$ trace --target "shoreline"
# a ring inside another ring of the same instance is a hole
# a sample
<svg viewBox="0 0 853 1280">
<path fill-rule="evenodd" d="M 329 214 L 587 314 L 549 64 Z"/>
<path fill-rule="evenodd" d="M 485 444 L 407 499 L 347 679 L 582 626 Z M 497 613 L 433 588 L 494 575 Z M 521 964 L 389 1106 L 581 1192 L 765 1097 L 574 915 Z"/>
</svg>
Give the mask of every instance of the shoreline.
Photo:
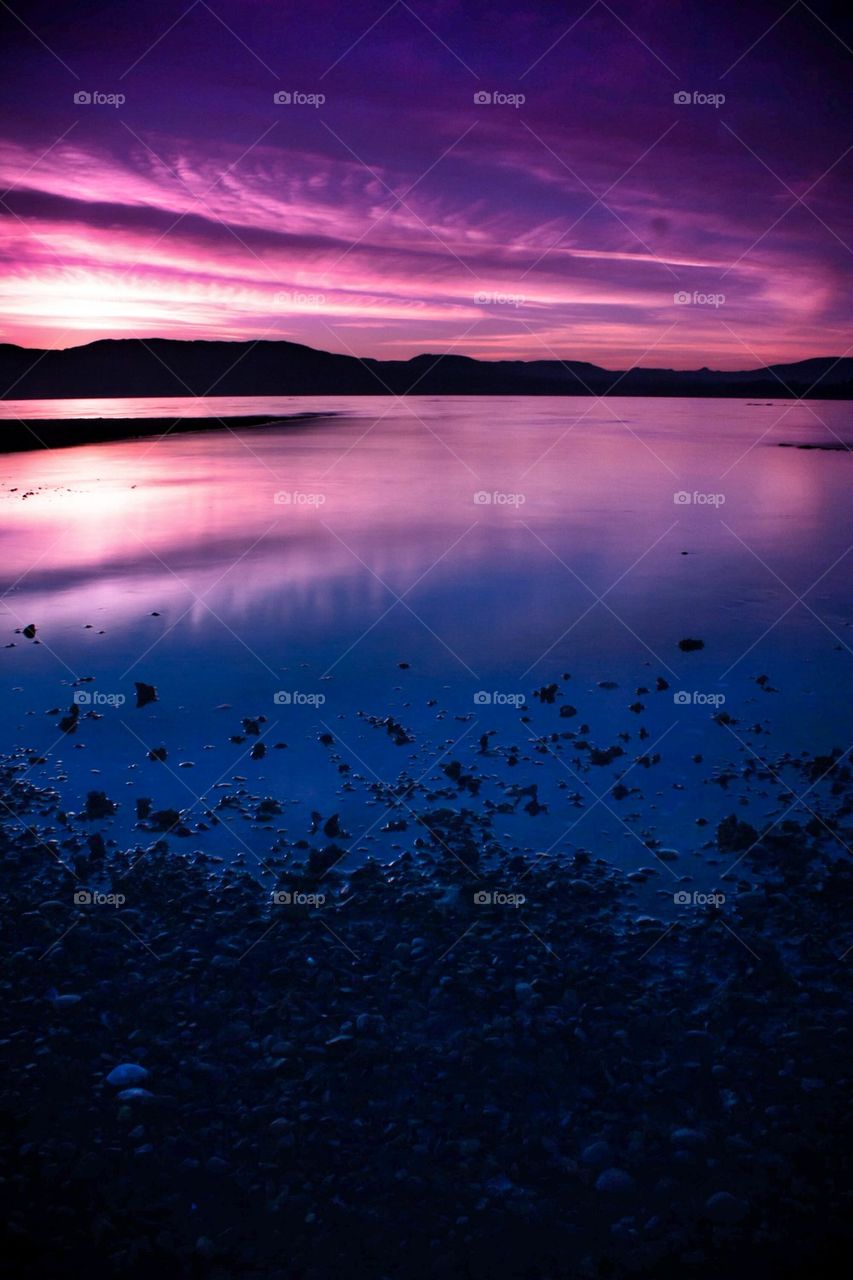
<svg viewBox="0 0 853 1280">
<path fill-rule="evenodd" d="M 128 418 L 0 419 L 0 454 L 63 448 L 208 431 L 244 431 L 315 421 L 336 415 L 330 412 L 306 412 L 287 415 L 254 415 L 219 417 L 151 418 Z"/>
<path fill-rule="evenodd" d="M 472 829 L 465 810 L 434 810 L 410 852 L 344 872 L 335 867 L 336 848 L 322 842 L 273 861 L 274 891 L 244 856 L 229 866 L 199 851 L 184 855 L 165 837 L 125 851 L 108 838 L 75 859 L 78 837 L 55 792 L 19 778 L 26 755 L 0 763 L 2 863 L 0 918 L 9 953 L 1 1020 L 11 1067 L 3 1087 L 3 1111 L 13 1136 L 1 1186 L 11 1230 L 5 1251 L 36 1275 L 119 1274 L 138 1280 L 160 1267 L 168 1275 L 355 1277 L 626 1276 L 799 1276 L 806 1264 L 830 1274 L 843 1246 L 850 1025 L 843 908 L 853 888 L 849 861 L 828 856 L 820 832 L 791 821 L 761 837 L 740 866 L 738 889 L 724 909 L 693 907 L 670 926 L 638 913 L 634 887 L 623 871 L 589 853 L 523 860 L 489 838 L 471 875 L 452 852 L 471 858 Z M 851 774 L 839 758 L 836 824 L 849 814 Z M 720 849 L 728 848 L 734 816 L 717 831 Z M 495 895 L 522 888 L 521 908 Z M 96 1234 L 103 1272 L 91 1260 Z"/>
</svg>

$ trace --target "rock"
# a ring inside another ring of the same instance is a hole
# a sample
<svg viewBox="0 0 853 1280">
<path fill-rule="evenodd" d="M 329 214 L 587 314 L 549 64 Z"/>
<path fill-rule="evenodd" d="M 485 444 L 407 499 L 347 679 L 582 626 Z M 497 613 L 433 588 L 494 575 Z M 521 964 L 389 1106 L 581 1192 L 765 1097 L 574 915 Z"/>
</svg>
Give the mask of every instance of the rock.
<svg viewBox="0 0 853 1280">
<path fill-rule="evenodd" d="M 135 682 L 136 698 L 136 707 L 140 708 L 158 700 L 156 688 L 153 686 L 144 682 Z"/>
<path fill-rule="evenodd" d="M 697 639 L 688 637 L 681 639 L 678 643 L 679 649 L 683 652 L 689 652 L 704 649 L 704 641 Z"/>
<path fill-rule="evenodd" d="M 89 820 L 97 820 L 112 816 L 117 811 L 118 805 L 108 799 L 104 791 L 90 791 L 87 795 L 85 810 L 85 817 Z"/>
<path fill-rule="evenodd" d="M 106 1078 L 107 1083 L 115 1087 L 122 1087 L 136 1085 L 147 1079 L 150 1073 L 145 1067 L 134 1063 L 124 1063 L 115 1067 Z"/>
<path fill-rule="evenodd" d="M 727 853 L 742 852 L 752 847 L 758 839 L 758 832 L 751 824 L 739 820 L 736 815 L 732 814 L 721 821 L 718 826 L 716 835 L 717 845 L 720 851 Z"/>
<path fill-rule="evenodd" d="M 670 1136 L 670 1140 L 673 1145 L 687 1147 L 696 1147 L 705 1145 L 707 1142 L 707 1137 L 705 1133 L 699 1130 L 686 1127 L 682 1127 L 673 1130 Z"/>
<path fill-rule="evenodd" d="M 600 1192 L 609 1193 L 627 1193 L 633 1191 L 635 1187 L 635 1180 L 628 1172 L 616 1167 L 611 1167 L 604 1170 L 599 1176 L 595 1183 L 595 1189 Z"/>
<path fill-rule="evenodd" d="M 610 1144 L 602 1140 L 598 1140 L 588 1145 L 582 1152 L 581 1159 L 583 1163 L 595 1168 L 603 1169 L 608 1167 L 613 1158 L 613 1152 Z"/>
<path fill-rule="evenodd" d="M 35 637 L 37 628 L 35 624 L 28 624 L 23 629 L 22 633 L 26 638 L 31 639 Z"/>
<path fill-rule="evenodd" d="M 739 1223 L 747 1215 L 749 1207 L 746 1202 L 725 1191 L 714 1193 L 705 1203 L 705 1214 L 714 1223 L 718 1225 L 733 1225 Z"/>
</svg>

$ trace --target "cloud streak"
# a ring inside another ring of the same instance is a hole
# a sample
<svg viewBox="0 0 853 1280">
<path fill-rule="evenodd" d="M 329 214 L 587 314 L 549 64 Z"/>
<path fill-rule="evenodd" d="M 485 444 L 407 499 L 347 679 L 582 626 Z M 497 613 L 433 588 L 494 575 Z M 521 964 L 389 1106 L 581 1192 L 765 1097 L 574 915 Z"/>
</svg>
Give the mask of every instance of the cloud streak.
<svg viewBox="0 0 853 1280">
<path fill-rule="evenodd" d="M 358 3 L 340 40 L 318 39 L 306 16 L 264 38 L 265 61 L 277 67 L 284 47 L 307 50 L 287 67 L 286 83 L 325 92 L 321 107 L 274 104 L 275 83 L 222 24 L 214 29 L 196 9 L 125 75 L 133 33 L 120 14 L 95 78 L 83 29 L 41 16 L 81 84 L 122 85 L 128 102 L 119 108 L 74 104 L 75 79 L 54 99 L 44 91 L 58 76 L 51 55 L 19 32 L 23 71 L 3 91 L 16 99 L 0 148 L 0 303 L 3 339 L 33 346 L 66 345 L 113 334 L 240 338 L 278 336 L 363 355 L 389 356 L 450 349 L 477 356 L 586 359 L 613 366 L 654 364 L 748 367 L 765 360 L 840 353 L 851 344 L 847 306 L 853 246 L 844 133 L 821 97 L 814 98 L 807 132 L 791 122 L 779 137 L 780 85 L 749 81 L 745 60 L 725 81 L 726 106 L 678 105 L 663 62 L 683 70 L 693 52 L 689 8 L 652 55 L 639 36 L 663 10 L 645 3 L 621 14 L 630 31 L 600 11 L 560 41 L 560 22 L 537 8 L 508 16 L 519 46 L 510 72 L 510 48 L 489 33 L 485 9 L 441 8 L 442 41 L 395 11 L 332 67 L 334 48 L 375 11 Z M 775 51 L 775 68 L 792 64 L 808 85 L 817 63 L 836 65 L 815 31 L 793 28 Z M 737 42 L 716 32 L 691 78 L 715 89 Z M 260 3 L 221 5 L 223 18 L 249 38 L 274 8 Z M 475 103 L 475 91 L 517 93 L 523 82 L 523 106 Z M 235 69 L 217 94 L 214 71 L 230 60 Z M 193 34 L 203 40 L 201 57 L 187 52 Z M 527 75 L 535 48 L 548 52 Z M 154 32 L 161 7 L 147 9 Z M 752 62 L 766 68 L 769 48 Z"/>
</svg>

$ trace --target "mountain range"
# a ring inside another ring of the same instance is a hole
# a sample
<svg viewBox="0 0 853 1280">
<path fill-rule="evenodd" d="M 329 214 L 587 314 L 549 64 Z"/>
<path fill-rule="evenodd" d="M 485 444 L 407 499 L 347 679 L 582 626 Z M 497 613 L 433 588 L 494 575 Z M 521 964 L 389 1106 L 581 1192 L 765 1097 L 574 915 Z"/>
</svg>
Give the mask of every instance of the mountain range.
<svg viewBox="0 0 853 1280">
<path fill-rule="evenodd" d="M 0 399 L 103 397 L 356 395 L 581 395 L 757 397 L 775 399 L 808 397 L 840 399 L 853 398 L 853 358 L 820 357 L 740 371 L 634 368 L 627 371 L 612 371 L 588 362 L 567 360 L 479 360 L 463 356 L 422 354 L 406 361 L 388 361 L 337 354 L 286 341 L 248 342 L 126 338 L 99 340 L 73 348 L 41 350 L 0 343 Z"/>
</svg>

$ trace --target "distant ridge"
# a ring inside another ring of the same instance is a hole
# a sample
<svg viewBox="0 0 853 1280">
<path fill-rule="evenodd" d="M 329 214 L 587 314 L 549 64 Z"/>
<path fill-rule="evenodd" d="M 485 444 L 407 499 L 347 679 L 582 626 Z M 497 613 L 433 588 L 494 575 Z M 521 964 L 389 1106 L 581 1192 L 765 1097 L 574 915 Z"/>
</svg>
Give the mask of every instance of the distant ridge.
<svg viewBox="0 0 853 1280">
<path fill-rule="evenodd" d="M 853 399 L 853 358 L 823 357 L 743 371 L 636 369 L 614 372 L 581 360 L 485 361 L 457 355 L 419 355 L 407 361 L 383 361 L 329 353 L 287 341 L 241 342 L 130 338 L 101 340 L 62 350 L 41 350 L 0 343 L 0 399 L 221 395 L 236 396 L 273 395 L 579 395 L 756 397 L 774 399 L 803 397 Z"/>
</svg>

